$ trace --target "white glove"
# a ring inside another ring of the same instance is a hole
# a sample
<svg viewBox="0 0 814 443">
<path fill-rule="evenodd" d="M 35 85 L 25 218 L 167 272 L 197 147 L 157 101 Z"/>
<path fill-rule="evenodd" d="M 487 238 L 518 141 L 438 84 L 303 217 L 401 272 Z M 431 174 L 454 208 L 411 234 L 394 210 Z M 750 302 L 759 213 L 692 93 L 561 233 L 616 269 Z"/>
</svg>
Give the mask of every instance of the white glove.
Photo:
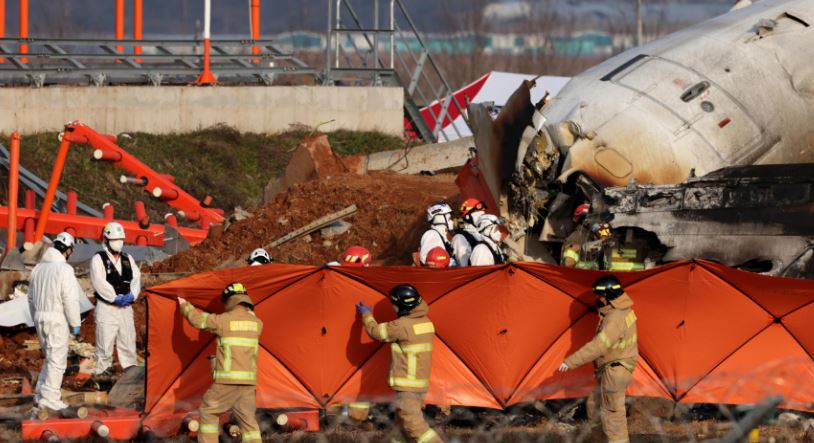
<svg viewBox="0 0 814 443">
<path fill-rule="evenodd" d="M 564 362 L 560 365 L 559 370 L 559 372 L 563 372 L 563 373 L 569 370 L 570 369 L 568 365 Z"/>
<path fill-rule="evenodd" d="M 184 298 L 178 297 L 177 300 L 179 307 L 184 303 L 186 303 L 186 300 Z"/>
</svg>

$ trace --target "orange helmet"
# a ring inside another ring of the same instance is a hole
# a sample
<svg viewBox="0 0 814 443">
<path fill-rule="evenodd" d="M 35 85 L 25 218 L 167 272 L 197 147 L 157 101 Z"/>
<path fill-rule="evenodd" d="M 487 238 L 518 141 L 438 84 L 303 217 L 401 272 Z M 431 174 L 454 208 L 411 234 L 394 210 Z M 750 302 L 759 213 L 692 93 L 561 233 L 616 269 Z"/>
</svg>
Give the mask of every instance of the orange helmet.
<svg viewBox="0 0 814 443">
<path fill-rule="evenodd" d="M 444 248 L 440 247 L 436 247 L 427 252 L 426 263 L 427 267 L 436 268 L 445 268 L 449 267 L 451 259 L 449 254 Z"/>
<path fill-rule="evenodd" d="M 590 203 L 585 203 L 578 205 L 573 214 L 573 221 L 575 224 L 579 223 L 586 217 L 590 210 Z"/>
<path fill-rule="evenodd" d="M 341 262 L 343 266 L 354 266 L 358 267 L 365 266 L 369 266 L 372 260 L 372 256 L 369 250 L 360 246 L 351 246 L 345 250 L 342 254 L 340 262 Z"/>
<path fill-rule="evenodd" d="M 479 211 L 484 211 L 488 208 L 484 203 L 479 200 L 475 198 L 468 198 L 461 204 L 459 212 L 465 220 L 472 212 Z"/>
</svg>

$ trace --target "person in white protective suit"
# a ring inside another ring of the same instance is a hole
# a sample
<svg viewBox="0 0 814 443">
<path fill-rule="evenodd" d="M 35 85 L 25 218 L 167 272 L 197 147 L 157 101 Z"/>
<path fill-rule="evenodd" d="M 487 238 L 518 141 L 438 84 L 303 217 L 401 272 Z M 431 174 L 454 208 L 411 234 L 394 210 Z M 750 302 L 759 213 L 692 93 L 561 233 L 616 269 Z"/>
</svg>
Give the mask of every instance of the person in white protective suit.
<svg viewBox="0 0 814 443">
<path fill-rule="evenodd" d="M 247 264 L 250 266 L 258 266 L 267 264 L 272 263 L 273 260 L 269 253 L 263 248 L 257 248 L 250 254 L 247 260 Z"/>
<path fill-rule="evenodd" d="M 455 258 L 459 267 L 464 267 L 469 266 L 470 257 L 473 249 L 481 240 L 481 236 L 477 229 L 477 223 L 482 215 L 484 215 L 487 208 L 485 204 L 479 200 L 474 198 L 469 198 L 464 201 L 461 206 L 459 212 L 463 220 L 464 224 L 462 228 L 456 230 L 451 242 Z"/>
<path fill-rule="evenodd" d="M 136 340 L 132 306 L 140 291 L 140 271 L 134 259 L 128 254 L 122 252 L 125 236 L 125 232 L 121 224 L 110 221 L 103 230 L 103 250 L 93 256 L 90 263 L 90 271 L 91 283 L 95 292 L 96 302 L 95 318 L 96 322 L 96 364 L 95 375 L 110 374 L 112 363 L 114 342 L 117 349 L 119 363 L 124 370 L 137 365 Z"/>
<path fill-rule="evenodd" d="M 449 233 L 453 230 L 454 226 L 452 215 L 452 210 L 448 204 L 444 203 L 439 203 L 432 206 L 427 209 L 427 220 L 431 227 L 423 234 L 420 241 L 419 259 L 421 266 L 426 266 L 426 259 L 428 252 L 437 247 L 444 248 L 452 258 L 454 256 L 452 246 L 448 237 Z M 457 266 L 454 262 L 449 266 Z"/>
<path fill-rule="evenodd" d="M 74 239 L 67 231 L 56 236 L 52 247 L 46 250 L 40 263 L 35 266 L 31 274 L 28 298 L 29 308 L 34 321 L 41 348 L 46 356 L 35 389 L 35 402 L 38 407 L 56 411 L 69 407 L 61 399 L 61 387 L 64 373 L 66 369 L 70 337 L 79 335 L 81 322 L 79 301 L 82 294 L 82 290 L 75 276 L 73 267 L 67 263 L 67 258 L 73 253 Z"/>
<path fill-rule="evenodd" d="M 506 263 L 507 258 L 501 249 L 501 246 L 504 235 L 500 228 L 503 224 L 503 220 L 498 217 L 491 214 L 486 214 L 481 216 L 478 222 L 477 227 L 482 239 L 473 249 L 470 258 L 470 266 L 487 266 Z"/>
</svg>

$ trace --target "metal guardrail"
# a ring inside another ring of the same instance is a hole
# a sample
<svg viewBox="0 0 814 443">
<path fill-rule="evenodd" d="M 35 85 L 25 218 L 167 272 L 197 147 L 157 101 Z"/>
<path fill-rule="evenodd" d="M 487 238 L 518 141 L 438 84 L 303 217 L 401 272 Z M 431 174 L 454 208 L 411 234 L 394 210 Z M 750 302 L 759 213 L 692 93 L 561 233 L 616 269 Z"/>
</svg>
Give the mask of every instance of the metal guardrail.
<svg viewBox="0 0 814 443">
<path fill-rule="evenodd" d="M 50 84 L 91 84 L 97 86 L 112 84 L 138 84 L 149 83 L 153 85 L 187 83 L 195 80 L 202 70 L 202 40 L 140 40 L 5 38 L 0 40 L 0 79 L 1 84 L 24 84 L 40 87 Z M 273 40 L 247 40 L 212 40 L 211 67 L 221 83 L 255 83 L 272 84 L 277 75 L 304 75 L 319 78 L 321 73 L 291 54 L 283 52 L 276 47 Z M 20 52 L 19 45 L 28 45 L 28 52 Z M 253 47 L 261 48 L 259 54 L 250 53 Z M 135 47 L 141 48 L 141 54 L 133 54 Z"/>
</svg>

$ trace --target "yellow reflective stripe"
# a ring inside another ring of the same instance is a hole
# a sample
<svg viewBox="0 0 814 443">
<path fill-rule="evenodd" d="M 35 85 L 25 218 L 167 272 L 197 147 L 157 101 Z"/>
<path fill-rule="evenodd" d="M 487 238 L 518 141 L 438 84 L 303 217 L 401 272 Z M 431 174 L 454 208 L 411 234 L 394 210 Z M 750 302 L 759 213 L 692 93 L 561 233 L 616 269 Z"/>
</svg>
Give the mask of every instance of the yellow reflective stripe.
<svg viewBox="0 0 814 443">
<path fill-rule="evenodd" d="M 259 342 L 257 338 L 233 337 L 218 338 L 218 345 L 228 345 L 239 346 L 252 347 L 257 346 Z"/>
<path fill-rule="evenodd" d="M 215 380 L 256 380 L 256 372 L 252 371 L 215 371 L 214 376 Z"/>
<path fill-rule="evenodd" d="M 610 271 L 630 271 L 641 270 L 645 269 L 644 263 L 630 262 L 625 262 L 611 261 Z"/>
<path fill-rule="evenodd" d="M 407 378 L 411 380 L 415 379 L 417 367 L 417 360 L 416 353 L 412 352 L 407 352 Z"/>
<path fill-rule="evenodd" d="M 637 318 L 635 313 L 632 309 L 630 313 L 626 315 L 625 320 L 627 327 L 630 328 L 637 320 Z"/>
<path fill-rule="evenodd" d="M 425 443 L 436 437 L 437 437 L 437 433 L 432 429 L 429 429 L 421 435 L 417 440 L 417 443 Z"/>
<path fill-rule="evenodd" d="M 209 313 L 202 313 L 202 316 L 198 327 L 199 329 L 203 329 L 206 327 L 206 323 L 209 316 Z"/>
<path fill-rule="evenodd" d="M 229 346 L 225 346 L 223 347 L 224 351 L 224 362 L 223 367 L 224 371 L 230 371 L 231 369 L 231 360 L 232 362 L 231 347 Z"/>
<path fill-rule="evenodd" d="M 246 432 L 242 434 L 242 441 L 246 441 L 259 440 L 261 439 L 261 435 L 260 431 L 249 431 L 251 432 Z"/>
<path fill-rule="evenodd" d="M 612 349 L 624 349 L 636 343 L 637 341 L 637 334 L 634 333 L 632 336 L 626 339 L 620 339 L 615 342 L 611 342 L 607 335 L 602 331 L 596 336 L 607 348 Z"/>
<path fill-rule="evenodd" d="M 234 320 L 229 322 L 229 331 L 252 332 L 258 332 L 258 327 L 257 322 L 253 321 L 239 320 Z"/>
<path fill-rule="evenodd" d="M 381 338 L 381 340 L 385 341 L 389 341 L 389 336 L 387 332 L 387 325 L 386 323 L 382 323 L 378 325 L 379 334 Z"/>
<path fill-rule="evenodd" d="M 409 345 L 401 345 L 397 343 L 391 343 L 391 350 L 396 353 L 413 353 L 430 352 L 433 348 L 432 343 L 425 343 Z"/>
<path fill-rule="evenodd" d="M 579 261 L 579 254 L 575 251 L 571 249 L 567 249 L 563 254 L 563 258 L 566 259 L 570 259 L 574 261 Z"/>
<path fill-rule="evenodd" d="M 348 406 L 352 409 L 369 409 L 370 405 L 370 403 L 360 402 L 356 402 L 358 403 L 350 403 Z"/>
<path fill-rule="evenodd" d="M 580 261 L 575 266 L 576 268 L 581 269 L 598 269 L 598 266 L 596 262 L 592 262 Z"/>
<path fill-rule="evenodd" d="M 219 432 L 217 424 L 205 424 L 201 423 L 199 426 L 198 433 L 213 433 L 217 434 Z"/>
<path fill-rule="evenodd" d="M 389 377 L 389 386 L 394 387 L 400 387 L 423 388 L 427 388 L 429 385 L 429 380 L 423 379 L 417 379 L 411 380 L 406 378 L 398 377 Z"/>
<path fill-rule="evenodd" d="M 636 258 L 637 254 L 636 249 L 628 248 L 620 248 L 618 249 L 614 248 L 611 252 L 611 258 Z"/>
<path fill-rule="evenodd" d="M 433 323 L 429 322 L 414 324 L 412 328 L 415 335 L 420 335 L 427 334 L 435 332 Z"/>
</svg>

